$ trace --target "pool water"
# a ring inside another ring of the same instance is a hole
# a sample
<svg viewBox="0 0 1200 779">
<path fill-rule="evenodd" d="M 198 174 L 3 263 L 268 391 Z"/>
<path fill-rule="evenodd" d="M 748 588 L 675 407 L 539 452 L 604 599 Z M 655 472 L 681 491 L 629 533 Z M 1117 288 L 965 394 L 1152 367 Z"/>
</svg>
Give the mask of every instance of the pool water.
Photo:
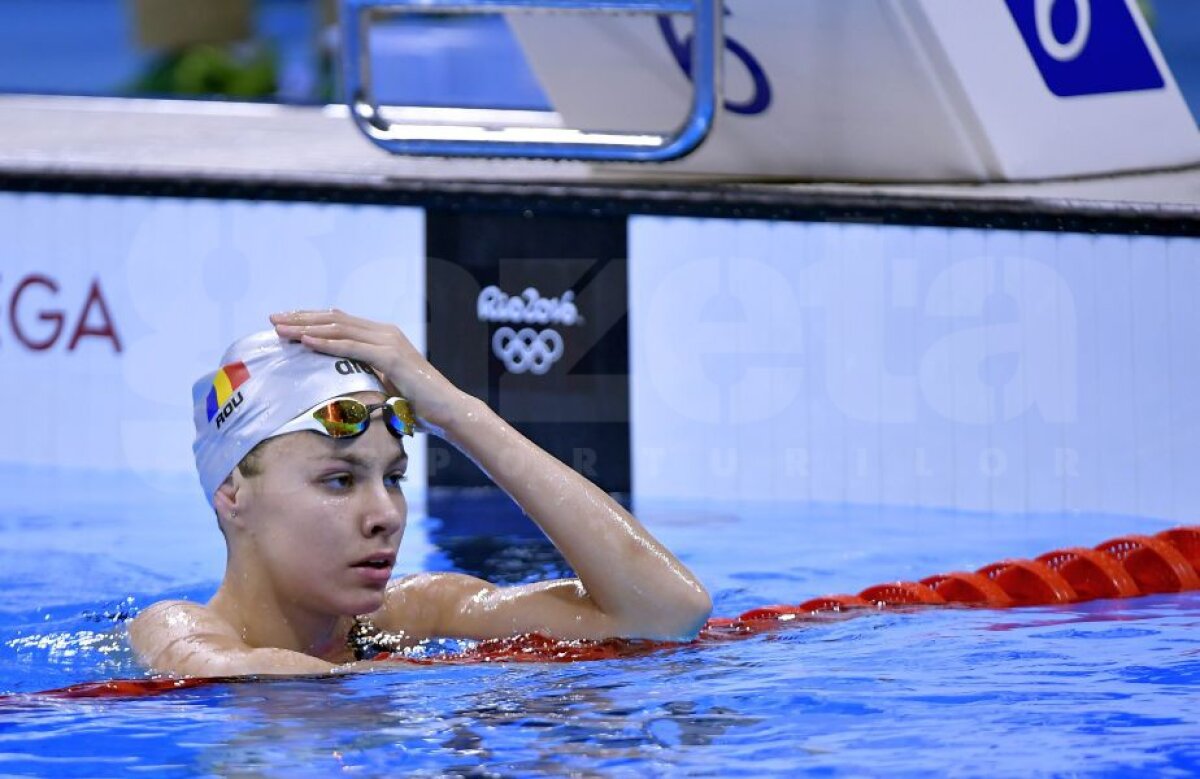
<svg viewBox="0 0 1200 779">
<path fill-rule="evenodd" d="M 152 772 L 154 776 L 215 775 L 554 775 L 1037 774 L 1195 773 L 1200 765 L 1200 593 L 997 611 L 951 608 L 880 612 L 803 624 L 733 642 L 689 646 L 632 658 L 589 662 L 390 667 L 357 676 L 218 684 L 138 699 L 61 700 L 21 694 L 0 700 L 0 775 L 92 776 Z M 218 532 L 190 485 L 136 490 L 116 477 L 76 478 L 68 492 L 50 490 L 49 476 L 0 470 L 7 507 L 0 512 L 0 693 L 25 694 L 81 682 L 142 676 L 122 642 L 126 615 L 161 597 L 208 598 L 224 564 Z M 1149 519 L 1102 516 L 999 516 L 817 506 L 706 505 L 639 505 L 639 517 L 710 586 L 717 616 L 956 569 L 1167 527 Z M 430 517 L 413 517 L 398 570 L 455 569 L 515 582 L 565 574 L 564 562 L 524 522 L 473 494 L 431 501 Z M 58 495 L 49 508 L 35 496 Z"/>
</svg>

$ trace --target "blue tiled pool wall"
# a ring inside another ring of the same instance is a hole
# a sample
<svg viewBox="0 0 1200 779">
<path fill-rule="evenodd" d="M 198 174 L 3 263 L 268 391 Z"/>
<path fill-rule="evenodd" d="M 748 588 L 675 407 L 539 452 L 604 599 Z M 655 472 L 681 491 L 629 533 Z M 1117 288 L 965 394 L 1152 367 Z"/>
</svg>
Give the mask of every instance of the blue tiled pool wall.
<svg viewBox="0 0 1200 779">
<path fill-rule="evenodd" d="M 264 327 L 270 311 L 333 305 L 398 324 L 453 375 L 567 463 L 636 503 L 660 500 L 766 502 L 1028 514 L 1095 513 L 1190 521 L 1198 508 L 1196 419 L 1200 372 L 1191 344 L 1200 322 L 1192 297 L 1200 282 L 1200 242 L 1196 238 L 820 222 L 534 214 L 510 217 L 467 211 L 453 217 L 415 207 L 13 193 L 0 195 L 0 225 L 5 235 L 0 324 L 1 401 L 6 408 L 70 409 L 70 413 L 31 413 L 31 434 L 0 440 L 0 464 L 103 485 L 105 474 L 126 474 L 153 495 L 170 494 L 192 478 L 190 385 L 236 336 Z M 420 515 L 431 487 L 479 486 L 481 479 L 441 447 L 418 442 L 412 457 L 411 503 Z M 71 490 L 32 493 L 16 488 L 3 492 L 3 511 L 45 509 L 81 497 Z"/>
</svg>

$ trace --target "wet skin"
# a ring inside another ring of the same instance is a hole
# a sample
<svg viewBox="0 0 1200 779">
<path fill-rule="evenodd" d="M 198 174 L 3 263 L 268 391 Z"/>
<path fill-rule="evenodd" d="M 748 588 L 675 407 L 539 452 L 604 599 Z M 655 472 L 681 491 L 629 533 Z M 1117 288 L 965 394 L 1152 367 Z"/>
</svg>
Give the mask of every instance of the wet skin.
<svg viewBox="0 0 1200 779">
<path fill-rule="evenodd" d="M 265 445 L 263 472 L 246 479 L 237 469 L 213 498 L 230 549 L 226 577 L 208 606 L 171 602 L 149 608 L 131 625 L 131 641 L 145 664 L 170 674 L 202 675 L 326 672 L 352 659 L 345 640 L 355 615 L 369 615 L 375 626 L 414 641 L 431 636 L 486 638 L 537 632 L 560 638 L 633 637 L 683 639 L 692 637 L 711 611 L 711 600 L 701 583 L 626 510 L 587 480 L 525 438 L 480 401 L 458 390 L 423 357 L 397 328 L 330 310 L 273 316 L 278 334 L 323 352 L 366 362 L 381 373 L 387 391 L 410 399 L 422 430 L 440 435 L 473 460 L 525 510 L 563 554 L 579 578 L 502 588 L 463 574 L 421 574 L 386 582 L 405 527 L 406 510 L 401 481 L 406 463 L 402 449 L 376 415 L 366 433 L 341 442 L 310 432 L 288 434 Z M 362 399 L 377 403 L 383 395 L 363 392 Z"/>
</svg>

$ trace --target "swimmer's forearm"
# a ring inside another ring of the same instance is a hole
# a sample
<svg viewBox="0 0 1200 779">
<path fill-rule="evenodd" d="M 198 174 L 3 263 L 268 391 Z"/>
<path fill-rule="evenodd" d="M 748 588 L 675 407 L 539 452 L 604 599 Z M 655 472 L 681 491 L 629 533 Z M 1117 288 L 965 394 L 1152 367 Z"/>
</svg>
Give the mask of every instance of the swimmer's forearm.
<svg viewBox="0 0 1200 779">
<path fill-rule="evenodd" d="M 316 676 L 371 672 L 389 668 L 394 669 L 401 664 L 375 661 L 356 661 L 338 665 L 303 653 L 277 648 L 259 648 L 230 652 L 211 651 L 193 653 L 189 656 L 170 658 L 146 664 L 153 671 L 175 676 L 202 678 L 285 676 Z"/>
<path fill-rule="evenodd" d="M 214 656 L 201 663 L 193 663 L 192 669 L 174 672 L 187 676 L 204 677 L 251 676 L 316 676 L 371 672 L 408 666 L 402 663 L 374 660 L 335 664 L 319 658 L 295 651 L 275 648 L 258 648 L 223 656 Z"/>
<path fill-rule="evenodd" d="M 176 644 L 153 658 L 143 659 L 143 664 L 154 672 L 176 676 L 200 678 L 248 676 L 289 676 L 326 674 L 335 670 L 337 666 L 315 657 L 284 649 L 265 648 L 230 650 L 208 645 L 201 639 Z"/>
<path fill-rule="evenodd" d="M 684 565 L 619 504 L 599 488 L 524 437 L 478 399 L 464 394 L 455 400 L 453 413 L 448 414 L 443 436 L 472 459 L 525 510 L 555 544 L 578 575 L 591 600 L 628 636 L 657 637 L 678 637 L 694 633 L 711 612 L 711 601 L 705 588 Z"/>
</svg>

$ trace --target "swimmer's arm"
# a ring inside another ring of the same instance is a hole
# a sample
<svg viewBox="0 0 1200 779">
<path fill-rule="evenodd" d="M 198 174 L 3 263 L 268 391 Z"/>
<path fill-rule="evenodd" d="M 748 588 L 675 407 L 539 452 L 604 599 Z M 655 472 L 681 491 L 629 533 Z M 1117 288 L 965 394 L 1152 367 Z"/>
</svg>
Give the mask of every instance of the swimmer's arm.
<svg viewBox="0 0 1200 779">
<path fill-rule="evenodd" d="M 711 597 L 691 572 L 610 496 L 520 434 L 479 400 L 459 390 L 426 360 L 396 327 L 350 316 L 337 310 L 296 312 L 271 316 L 281 337 L 298 338 L 311 349 L 369 362 L 412 403 L 423 425 L 445 438 L 482 467 L 546 533 L 579 576 L 579 581 L 510 588 L 481 587 L 483 582 L 462 584 L 461 610 L 449 626 L 455 635 L 480 635 L 500 621 L 519 622 L 536 610 L 547 609 L 546 626 L 562 637 L 593 637 L 597 635 L 656 638 L 693 637 L 711 611 Z"/>
<path fill-rule="evenodd" d="M 200 677 L 215 677 L 253 675 L 284 675 L 327 674 L 339 667 L 315 657 L 283 649 L 250 647 L 225 623 L 200 604 L 178 601 L 157 603 L 139 614 L 129 625 L 130 643 L 140 664 L 155 672 L 175 676 Z"/>
<path fill-rule="evenodd" d="M 478 399 L 462 393 L 443 436 L 471 458 L 526 511 L 562 553 L 580 579 L 515 587 L 501 587 L 477 591 L 464 601 L 464 615 L 490 625 L 498 618 L 509 619 L 525 613 L 547 622 L 555 634 L 565 637 L 594 637 L 598 631 L 611 636 L 672 639 L 693 637 L 711 612 L 711 600 L 705 588 L 679 560 L 608 494 L 524 437 Z"/>
<path fill-rule="evenodd" d="M 388 629 L 401 628 L 417 636 L 489 638 L 534 632 L 565 639 L 614 637 L 680 639 L 693 638 L 712 609 L 708 593 L 691 572 L 611 497 L 515 431 L 481 402 L 464 394 L 463 422 L 446 425 L 444 436 L 479 463 L 538 522 L 580 577 L 504 588 L 467 575 L 449 573 L 416 575 L 393 583 L 377 624 Z"/>
<path fill-rule="evenodd" d="M 673 633 L 666 630 L 635 632 L 597 608 L 579 579 L 566 579 L 502 587 L 472 576 L 456 573 L 430 573 L 412 576 L 395 582 L 381 611 L 372 616 L 373 623 L 385 631 L 401 631 L 414 638 L 499 638 L 529 633 L 538 633 L 552 638 L 569 639 L 602 639 L 616 636 L 661 638 L 671 640 L 691 638 L 695 629 Z M 414 610 L 409 606 L 418 602 L 421 608 Z"/>
</svg>

